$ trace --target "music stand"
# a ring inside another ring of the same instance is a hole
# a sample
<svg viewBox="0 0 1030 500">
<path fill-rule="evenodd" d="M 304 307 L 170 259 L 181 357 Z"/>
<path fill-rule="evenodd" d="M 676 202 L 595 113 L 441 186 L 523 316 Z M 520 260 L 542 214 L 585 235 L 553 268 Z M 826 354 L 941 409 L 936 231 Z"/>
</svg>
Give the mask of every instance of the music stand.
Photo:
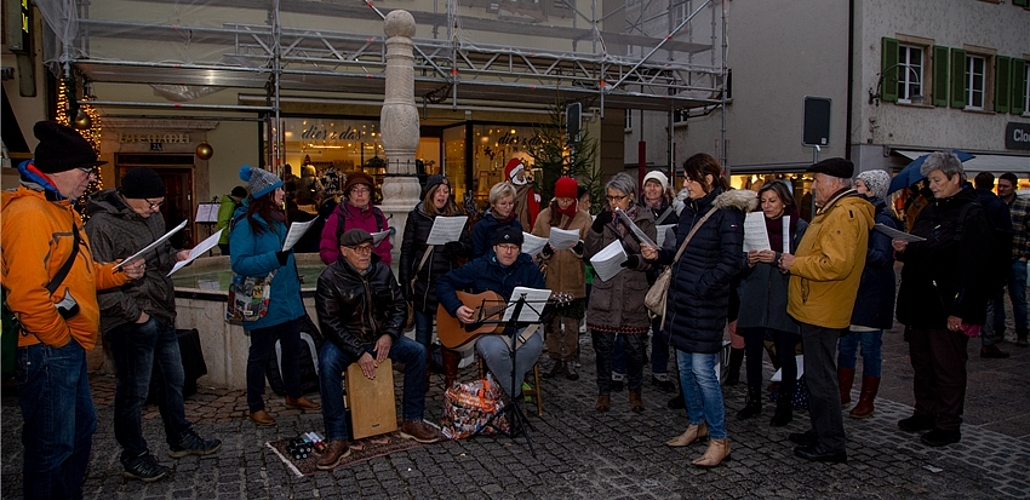
<svg viewBox="0 0 1030 500">
<path fill-rule="evenodd" d="M 510 337 L 509 356 L 511 360 L 511 387 L 513 392 L 522 385 L 522 381 L 517 380 L 518 338 L 519 328 L 529 326 L 535 323 L 540 323 L 544 320 L 542 312 L 535 309 L 526 298 L 526 294 L 522 293 L 514 303 L 510 302 L 506 303 L 505 312 L 510 308 L 512 312 L 508 320 L 500 319 L 493 320 L 477 318 L 477 323 L 506 325 L 504 331 L 511 331 Z M 476 431 L 473 435 L 477 435 L 484 429 L 489 427 L 513 440 L 517 438 L 517 431 L 521 430 L 531 454 L 535 458 L 535 450 L 529 435 L 530 424 L 519 404 L 519 399 L 509 394 L 510 404 L 501 412 L 491 415 L 483 427 Z M 509 422 L 509 430 L 505 431 L 493 424 L 493 420 L 503 413 L 510 413 Z M 535 321 L 519 321 L 524 306 L 528 306 L 537 317 Z M 490 300 L 483 300 L 480 315 L 486 308 L 488 302 L 497 302 Z M 546 300 L 542 302 L 546 305 Z"/>
</svg>

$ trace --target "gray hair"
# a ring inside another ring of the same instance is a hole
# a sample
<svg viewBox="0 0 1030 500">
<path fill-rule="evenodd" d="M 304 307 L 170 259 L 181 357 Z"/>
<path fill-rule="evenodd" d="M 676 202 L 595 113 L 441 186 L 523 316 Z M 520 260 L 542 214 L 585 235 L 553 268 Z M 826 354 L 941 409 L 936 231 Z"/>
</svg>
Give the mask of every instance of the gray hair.
<svg viewBox="0 0 1030 500">
<path fill-rule="evenodd" d="M 920 173 L 925 177 L 931 172 L 935 170 L 939 170 L 949 179 L 955 175 L 959 175 L 962 180 L 966 178 L 961 161 L 954 153 L 943 151 L 938 151 L 930 154 L 926 159 L 920 169 Z"/>
<path fill-rule="evenodd" d="M 510 196 L 514 198 L 516 194 L 516 190 L 512 183 L 501 181 L 490 188 L 488 200 L 490 205 L 492 206 L 504 198 Z"/>
<path fill-rule="evenodd" d="M 637 195 L 637 182 L 634 177 L 625 172 L 619 172 L 613 176 L 605 185 L 605 189 L 613 189 L 635 198 Z"/>
</svg>

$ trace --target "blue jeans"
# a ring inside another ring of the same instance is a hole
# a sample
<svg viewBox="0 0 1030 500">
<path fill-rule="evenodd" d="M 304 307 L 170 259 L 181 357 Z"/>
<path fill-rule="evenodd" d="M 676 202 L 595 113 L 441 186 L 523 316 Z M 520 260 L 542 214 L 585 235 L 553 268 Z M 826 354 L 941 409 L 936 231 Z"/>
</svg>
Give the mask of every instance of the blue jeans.
<svg viewBox="0 0 1030 500">
<path fill-rule="evenodd" d="M 485 335 L 476 340 L 475 349 L 506 394 L 512 398 L 517 398 L 521 393 L 521 385 L 527 374 L 538 361 L 543 349 L 543 341 L 539 332 L 534 332 L 523 345 L 517 348 L 514 370 L 515 379 L 513 384 L 512 376 L 513 370 L 512 352 L 502 335 Z M 520 336 L 526 328 L 521 328 L 518 332 Z"/>
<path fill-rule="evenodd" d="M 1013 313 L 1016 333 L 1019 338 L 1025 339 L 1028 333 L 1028 308 L 1026 291 L 1027 283 L 1027 262 L 1022 262 L 1014 259 L 1008 282 L 1008 293 L 1013 305 Z M 1003 297 L 995 303 L 994 314 L 994 333 L 1000 338 L 1004 338 L 1006 315 Z"/>
<path fill-rule="evenodd" d="M 62 348 L 41 344 L 18 348 L 15 380 L 18 385 L 18 396 L 24 422 L 21 432 L 24 450 L 23 478 L 25 499 L 82 498 L 81 486 L 88 466 L 93 434 L 96 428 L 97 419 L 90 393 L 85 350 L 73 339 Z"/>
<path fill-rule="evenodd" d="M 856 367 L 858 346 L 861 345 L 861 353 L 863 361 L 863 375 L 870 377 L 880 377 L 882 365 L 882 342 L 883 330 L 868 332 L 857 332 L 851 331 L 839 339 L 838 356 L 838 368 L 854 369 Z"/>
<path fill-rule="evenodd" d="M 624 376 L 627 374 L 627 360 L 625 352 L 625 341 L 623 335 L 616 335 L 613 346 L 612 355 L 612 373 Z"/>
<path fill-rule="evenodd" d="M 413 313 L 415 314 L 415 340 L 420 344 L 428 348 L 432 340 L 432 331 L 434 316 L 417 310 Z"/>
<path fill-rule="evenodd" d="M 358 360 L 340 350 L 332 341 L 327 341 L 323 345 L 319 354 L 319 371 L 322 412 L 328 441 L 349 439 L 343 401 L 342 375 L 349 365 Z M 405 367 L 402 403 L 403 421 L 422 421 L 424 413 L 426 354 L 424 346 L 406 337 L 402 336 L 392 344 L 388 357 L 395 362 L 403 363 Z M 369 354 L 375 357 L 374 344 L 365 346 Z"/>
<path fill-rule="evenodd" d="M 303 394 L 300 387 L 299 360 L 301 317 L 281 324 L 263 328 L 249 330 L 251 342 L 246 369 L 247 389 L 247 400 L 249 411 L 253 413 L 265 409 L 264 397 L 266 369 L 269 357 L 274 355 L 274 346 L 277 339 L 281 342 L 281 368 L 284 387 L 289 398 L 300 398 Z"/>
<path fill-rule="evenodd" d="M 725 410 L 721 386 L 716 374 L 715 367 L 719 354 L 691 353 L 676 349 L 681 387 L 684 396 L 690 425 L 698 425 L 702 422 L 707 422 L 710 437 L 714 439 L 725 439 L 727 435 L 725 424 Z"/>
<path fill-rule="evenodd" d="M 141 411 L 148 394 L 152 373 L 158 382 L 156 399 L 165 430 L 166 440 L 169 444 L 176 444 L 191 427 L 185 417 L 182 390 L 184 375 L 177 335 L 174 328 L 151 317 L 145 324 L 130 323 L 124 324 L 106 333 L 105 338 L 113 356 L 118 380 L 115 396 L 115 411 L 113 420 L 116 440 L 122 448 L 121 460 L 123 464 L 148 451 L 147 443 L 143 436 Z"/>
</svg>

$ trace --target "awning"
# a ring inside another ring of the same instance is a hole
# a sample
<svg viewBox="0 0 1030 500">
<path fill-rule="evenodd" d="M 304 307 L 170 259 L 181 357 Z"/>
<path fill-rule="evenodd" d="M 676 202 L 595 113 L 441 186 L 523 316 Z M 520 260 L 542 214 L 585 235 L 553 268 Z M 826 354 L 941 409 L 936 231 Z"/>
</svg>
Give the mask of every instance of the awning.
<svg viewBox="0 0 1030 500">
<path fill-rule="evenodd" d="M 973 153 L 975 157 L 963 163 L 963 168 L 967 173 L 990 172 L 996 175 L 1007 172 L 1011 172 L 1017 174 L 1023 174 L 1030 173 L 1030 156 L 1002 155 Z M 924 155 L 928 154 L 933 151 L 893 150 L 893 152 L 901 155 L 912 160 Z"/>
</svg>

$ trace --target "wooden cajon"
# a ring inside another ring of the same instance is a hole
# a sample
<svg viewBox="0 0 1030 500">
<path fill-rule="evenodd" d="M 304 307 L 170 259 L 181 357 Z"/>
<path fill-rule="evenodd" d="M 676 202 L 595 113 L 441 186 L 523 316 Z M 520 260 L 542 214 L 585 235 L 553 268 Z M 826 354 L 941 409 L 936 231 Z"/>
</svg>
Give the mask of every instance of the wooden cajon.
<svg viewBox="0 0 1030 500">
<path fill-rule="evenodd" d="M 392 432 L 398 429 L 397 423 L 393 373 L 391 360 L 387 359 L 377 367 L 375 380 L 369 380 L 362 372 L 359 364 L 355 362 L 348 366 L 345 379 L 347 399 L 346 404 L 350 411 L 352 432 L 351 440 L 355 440 Z"/>
</svg>

